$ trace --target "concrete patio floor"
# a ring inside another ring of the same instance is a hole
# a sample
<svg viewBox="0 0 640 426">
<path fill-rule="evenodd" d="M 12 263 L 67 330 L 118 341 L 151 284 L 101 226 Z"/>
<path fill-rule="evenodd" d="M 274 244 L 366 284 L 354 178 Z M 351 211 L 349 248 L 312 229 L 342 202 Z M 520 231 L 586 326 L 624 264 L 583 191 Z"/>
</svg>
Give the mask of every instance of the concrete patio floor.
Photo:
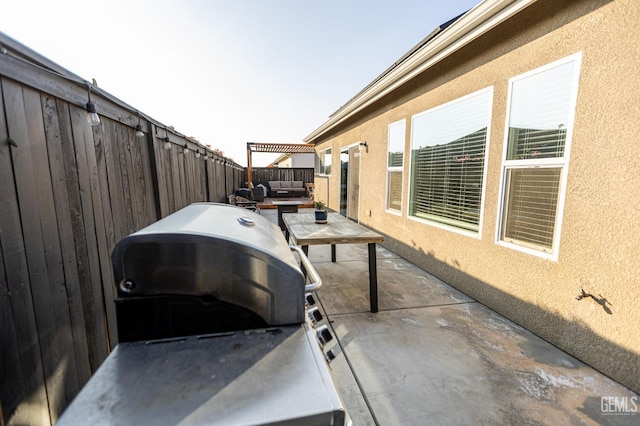
<svg viewBox="0 0 640 426">
<path fill-rule="evenodd" d="M 369 312 L 367 245 L 338 245 L 336 263 L 330 262 L 330 246 L 310 246 L 308 256 L 323 280 L 323 286 L 316 295 L 337 338 L 332 347 L 339 354 L 330 364 L 336 385 L 354 425 L 465 425 L 526 424 L 573 425 L 640 424 L 640 398 L 633 392 L 386 249 L 378 246 L 377 255 L 380 312 L 373 314 Z M 612 400 L 626 404 L 626 414 L 611 407 Z M 277 223 L 277 213 L 263 210 L 263 216 Z"/>
</svg>

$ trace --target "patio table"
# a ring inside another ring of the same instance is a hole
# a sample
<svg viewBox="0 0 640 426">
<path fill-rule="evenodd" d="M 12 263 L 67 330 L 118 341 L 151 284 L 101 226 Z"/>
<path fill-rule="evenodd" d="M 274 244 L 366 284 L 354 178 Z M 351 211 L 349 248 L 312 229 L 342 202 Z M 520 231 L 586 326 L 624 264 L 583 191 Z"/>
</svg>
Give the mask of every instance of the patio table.
<svg viewBox="0 0 640 426">
<path fill-rule="evenodd" d="M 285 227 L 285 237 L 288 241 L 290 237 L 293 243 L 302 247 L 303 251 L 308 254 L 308 245 L 331 245 L 331 261 L 336 263 L 336 244 L 349 244 L 366 243 L 368 247 L 369 280 L 370 296 L 370 308 L 373 313 L 378 312 L 377 272 L 376 263 L 376 243 L 383 242 L 383 236 L 337 213 L 329 213 L 327 224 L 315 224 L 315 213 L 284 213 L 282 217 Z"/>
</svg>

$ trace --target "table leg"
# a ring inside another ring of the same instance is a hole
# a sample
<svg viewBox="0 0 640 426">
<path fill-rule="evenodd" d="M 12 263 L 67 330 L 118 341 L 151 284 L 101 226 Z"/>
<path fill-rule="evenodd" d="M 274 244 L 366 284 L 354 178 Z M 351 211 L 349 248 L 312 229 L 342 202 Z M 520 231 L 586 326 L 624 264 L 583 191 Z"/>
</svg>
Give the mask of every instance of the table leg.
<svg viewBox="0 0 640 426">
<path fill-rule="evenodd" d="M 282 214 L 285 213 L 298 213 L 298 205 L 279 205 L 277 206 L 278 210 L 278 224 L 283 231 L 285 231 L 286 227 L 282 218 Z"/>
<path fill-rule="evenodd" d="M 331 260 L 334 264 L 336 261 L 336 246 L 335 244 L 331 244 Z"/>
<path fill-rule="evenodd" d="M 372 313 L 378 312 L 378 292 L 377 277 L 376 254 L 376 243 L 368 243 L 369 270 L 370 290 L 370 308 Z"/>
</svg>

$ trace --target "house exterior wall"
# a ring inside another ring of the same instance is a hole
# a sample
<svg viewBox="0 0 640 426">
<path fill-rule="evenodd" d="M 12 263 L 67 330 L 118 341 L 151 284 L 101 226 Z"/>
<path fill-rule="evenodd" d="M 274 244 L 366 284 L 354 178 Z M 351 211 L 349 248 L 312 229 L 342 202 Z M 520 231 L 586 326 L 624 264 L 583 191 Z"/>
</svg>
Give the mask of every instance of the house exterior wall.
<svg viewBox="0 0 640 426">
<path fill-rule="evenodd" d="M 301 154 L 292 154 L 287 156 L 278 162 L 278 167 L 301 168 L 314 168 L 314 153 L 303 153 Z"/>
<path fill-rule="evenodd" d="M 640 80 L 637 75 L 637 64 L 640 57 L 640 33 L 635 22 L 640 15 L 640 2 L 633 0 L 601 1 L 540 0 L 335 128 L 314 139 L 318 151 L 332 147 L 333 173 L 326 179 L 316 179 L 316 194 L 326 194 L 330 208 L 339 209 L 339 148 L 361 141 L 368 142 L 368 152 L 361 151 L 359 222 L 384 234 L 386 246 L 443 280 L 628 387 L 640 392 L 640 272 L 640 160 L 637 137 L 640 132 Z M 500 207 L 501 175 L 509 79 L 581 51 L 582 57 L 557 260 L 549 260 L 496 244 L 496 230 Z M 493 88 L 484 198 L 480 233 L 474 237 L 408 218 L 408 189 L 410 174 L 411 116 L 487 87 Z M 388 125 L 399 120 L 406 120 L 402 215 L 385 212 L 387 141 Z M 581 288 L 596 297 L 576 300 Z"/>
</svg>

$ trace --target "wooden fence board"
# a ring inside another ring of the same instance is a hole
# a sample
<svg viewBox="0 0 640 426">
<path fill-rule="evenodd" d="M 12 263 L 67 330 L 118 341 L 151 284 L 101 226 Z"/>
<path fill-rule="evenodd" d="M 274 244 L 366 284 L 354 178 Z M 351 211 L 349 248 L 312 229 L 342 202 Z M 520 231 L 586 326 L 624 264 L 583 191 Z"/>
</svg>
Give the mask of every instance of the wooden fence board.
<svg viewBox="0 0 640 426">
<path fill-rule="evenodd" d="M 183 154 L 181 157 L 183 161 L 183 173 L 182 175 L 184 179 L 181 186 L 182 186 L 185 196 L 185 206 L 191 203 L 195 198 L 195 189 L 193 184 L 194 178 L 194 167 L 193 169 L 194 153 L 190 152 L 187 154 Z"/>
<path fill-rule="evenodd" d="M 3 378 L 0 382 L 0 425 L 5 425 L 5 420 L 2 409 L 2 405 L 6 406 L 7 415 L 12 414 L 20 406 L 28 392 L 22 371 L 20 357 L 25 355 L 19 352 L 20 343 L 17 333 L 16 317 L 13 312 L 12 297 L 6 277 L 5 262 L 3 250 L 0 249 L 0 343 L 0 370 Z M 3 212 L 3 198 L 0 194 L 0 213 Z M 4 166 L 4 162 L 0 161 L 0 167 Z M 0 147 L 0 160 L 3 155 Z M 0 223 L 0 232 L 4 231 Z M 1 170 L 0 177 L 4 177 Z M 1 404 L 3 399 L 5 403 Z"/>
<path fill-rule="evenodd" d="M 45 387 L 56 386 L 55 379 L 51 380 L 54 370 L 52 354 L 58 355 L 58 349 L 47 345 L 54 345 L 55 323 L 52 305 L 47 302 L 49 278 L 44 251 L 44 244 L 40 219 L 40 208 L 31 149 L 31 138 L 37 138 L 36 130 L 32 129 L 31 135 L 27 119 L 36 111 L 27 111 L 22 87 L 12 82 L 5 81 L 3 85 L 5 99 L 15 107 L 8 110 L 6 115 L 8 132 L 12 139 L 16 141 L 22 149 L 12 150 L 12 156 L 15 180 L 15 186 L 18 196 L 18 202 L 21 207 L 20 213 L 24 243 L 24 248 L 28 265 L 28 279 L 38 332 L 38 337 L 40 344 L 49 350 L 45 353 L 41 352 L 44 373 Z M 46 400 L 43 409 L 50 409 Z M 37 108 L 41 118 L 41 108 Z"/>
<path fill-rule="evenodd" d="M 129 162 L 127 164 L 130 168 L 129 174 L 131 181 L 132 199 L 135 199 L 135 206 L 132 206 L 132 212 L 134 216 L 135 231 L 141 228 L 148 224 L 145 219 L 147 211 L 145 192 L 147 191 L 142 170 L 143 166 L 139 148 L 139 144 L 135 137 L 134 130 L 125 126 L 117 125 L 123 138 L 123 142 L 127 151 Z"/>
<path fill-rule="evenodd" d="M 178 210 L 182 205 L 182 192 L 180 184 L 180 154 L 178 154 L 178 147 L 172 144 L 172 148 L 167 152 L 169 161 L 169 170 L 171 170 L 171 179 L 168 183 L 171 190 L 170 192 L 173 194 L 170 214 L 171 213 Z"/>
<path fill-rule="evenodd" d="M 177 155 L 178 171 L 178 180 L 177 185 L 178 191 L 177 193 L 178 197 L 176 197 L 178 202 L 175 209 L 180 209 L 188 205 L 187 181 L 185 168 L 185 154 L 181 153 Z"/>
<path fill-rule="evenodd" d="M 159 212 L 158 208 L 159 204 L 156 202 L 158 189 L 155 177 L 156 170 L 155 155 L 153 149 L 153 145 L 149 143 L 149 139 L 146 134 L 144 138 L 136 138 L 140 157 L 140 173 L 145 189 L 142 194 L 144 202 L 144 216 L 143 221 L 145 226 L 159 220 Z"/>
<path fill-rule="evenodd" d="M 190 153 L 187 158 L 188 162 L 187 171 L 187 175 L 189 179 L 188 185 L 191 190 L 190 192 L 189 205 L 199 199 L 200 180 L 198 164 L 200 160 L 195 158 L 195 153 L 191 152 Z"/>
<path fill-rule="evenodd" d="M 149 206 L 153 206 L 153 210 L 148 218 L 150 222 L 154 222 L 158 220 L 162 217 L 161 214 L 160 189 L 158 181 L 158 167 L 154 134 L 155 128 L 151 122 L 148 122 L 146 126 L 149 130 L 141 140 L 141 146 L 142 158 L 147 160 L 146 161 L 149 166 L 144 168 L 145 179 L 149 182 L 150 191 L 145 195 L 147 198 Z"/>
<path fill-rule="evenodd" d="M 67 185 L 69 181 L 65 168 L 66 159 L 65 150 L 72 153 L 73 145 L 70 120 L 67 103 L 46 97 L 45 121 L 47 144 L 49 154 L 52 186 L 55 201 L 55 205 L 66 291 L 66 302 L 69 311 L 76 374 L 79 388 L 83 386 L 89 379 L 91 375 L 91 371 L 89 363 L 87 341 L 85 332 L 82 303 L 80 295 L 80 284 L 78 274 L 76 253 Z"/>
<path fill-rule="evenodd" d="M 132 224 L 125 213 L 127 209 L 125 206 L 125 188 L 120 167 L 120 161 L 118 145 L 115 141 L 116 137 L 115 132 L 115 123 L 110 120 L 104 120 L 103 126 L 101 134 L 103 143 L 104 161 L 107 177 L 108 193 L 110 194 L 109 203 L 112 213 L 113 242 L 116 243 L 121 239 L 123 235 L 128 235 Z"/>
<path fill-rule="evenodd" d="M 209 177 L 209 200 L 212 202 L 220 202 L 220 196 L 217 185 L 219 183 L 218 170 L 218 164 L 215 159 L 211 160 L 208 165 L 209 171 L 208 173 Z"/>
<path fill-rule="evenodd" d="M 195 159 L 193 166 L 194 170 L 193 181 L 195 187 L 194 202 L 201 201 L 206 199 L 204 188 L 205 184 L 204 173 L 203 173 L 205 165 L 204 161 L 201 156 L 199 159 Z"/>
<path fill-rule="evenodd" d="M 222 167 L 218 161 L 213 161 L 211 166 L 212 170 L 213 177 L 211 178 L 212 186 L 211 191 L 212 195 L 211 201 L 219 203 L 221 202 L 225 202 L 225 196 L 224 175 Z"/>
<path fill-rule="evenodd" d="M 95 219 L 93 215 L 93 206 L 89 162 L 87 158 L 87 147 L 93 147 L 92 130 L 86 126 L 86 112 L 74 106 L 70 107 L 78 179 L 79 205 L 77 209 L 82 227 L 78 229 L 77 242 L 83 252 L 78 256 L 79 262 L 83 264 L 81 279 L 81 290 L 87 330 L 87 337 L 89 345 L 89 358 L 92 371 L 96 370 L 108 353 L 106 336 L 104 330 L 105 319 L 103 310 L 104 304 L 102 293 L 102 281 L 99 256 L 97 248 Z"/>
<path fill-rule="evenodd" d="M 80 182 L 86 189 L 80 193 L 86 196 L 82 200 L 89 257 L 92 279 L 91 283 L 96 337 L 105 339 L 97 349 L 95 361 L 101 362 L 107 355 L 109 350 L 109 335 L 115 339 L 115 309 L 113 305 L 113 275 L 110 259 L 114 244 L 109 242 L 107 236 L 107 230 L 110 220 L 105 220 L 105 216 L 110 219 L 110 193 L 101 191 L 98 160 L 103 161 L 102 148 L 93 141 L 99 141 L 99 135 L 103 130 L 103 125 L 90 127 L 83 120 L 85 114 L 81 110 L 71 114 L 74 125 L 74 138 L 76 142 L 76 151 L 80 154 L 78 158 L 79 174 L 84 175 L 85 179 L 81 177 Z M 116 128 L 124 127 L 118 124 Z M 94 234 L 90 233 L 93 227 Z"/>
<path fill-rule="evenodd" d="M 225 164 L 224 168 L 225 174 L 225 184 L 226 188 L 225 195 L 227 196 L 234 193 L 235 189 L 236 189 L 236 185 L 234 181 L 233 169 L 229 166 Z"/>
<path fill-rule="evenodd" d="M 219 202 L 216 198 L 215 183 L 215 159 L 214 161 L 210 157 L 206 163 L 205 177 L 207 180 L 206 193 L 206 197 L 207 201 L 212 202 Z"/>
<path fill-rule="evenodd" d="M 215 164 L 215 178 L 214 182 L 216 190 L 216 202 L 227 203 L 226 174 L 225 168 L 221 160 L 217 160 Z"/>
<path fill-rule="evenodd" d="M 86 146 L 87 172 L 89 172 L 90 196 L 92 212 L 88 213 L 93 215 L 95 229 L 96 251 L 99 268 L 100 280 L 91 283 L 98 296 L 95 300 L 101 303 L 102 310 L 101 314 L 103 321 L 101 332 L 105 339 L 104 344 L 100 349 L 104 350 L 103 359 L 107 356 L 110 350 L 108 327 L 109 322 L 115 325 L 115 310 L 112 305 L 112 299 L 107 303 L 106 289 L 111 290 L 113 285 L 113 274 L 111 264 L 111 253 L 112 249 L 107 240 L 104 207 L 109 205 L 109 194 L 103 194 L 100 189 L 98 167 L 96 155 L 95 135 L 101 131 L 101 127 L 90 126 L 91 138 L 84 139 Z"/>
<path fill-rule="evenodd" d="M 167 194 L 166 185 L 164 185 L 166 172 L 165 168 L 163 152 L 164 150 L 162 142 L 157 136 L 157 127 L 151 125 L 152 129 L 149 135 L 150 144 L 151 146 L 150 151 L 154 157 L 155 167 L 155 173 L 154 178 L 156 179 L 157 191 L 157 205 L 159 217 L 164 217 L 164 213 L 167 209 Z"/>
<path fill-rule="evenodd" d="M 202 172 L 203 170 L 203 161 L 202 157 L 198 158 L 194 155 L 191 159 L 191 171 L 192 169 L 191 182 L 194 190 L 192 196 L 192 202 L 196 202 L 201 201 L 205 199 L 204 190 L 203 192 L 204 177 Z"/>
<path fill-rule="evenodd" d="M 5 405 L 3 414 L 17 424 L 48 424 L 50 420 L 38 334 L 33 303 L 25 243 L 23 239 L 22 226 L 16 191 L 17 183 L 14 179 L 12 158 L 17 156 L 16 152 L 21 146 L 23 151 L 28 151 L 28 140 L 19 134 L 5 133 L 8 126 L 3 113 L 0 119 L 0 176 L 2 183 L 0 187 L 0 244 L 4 264 L 10 266 L 5 272 L 6 282 L 2 289 L 3 305 L 8 305 L 14 319 L 12 328 L 3 322 L 2 326 L 3 343 L 5 333 L 10 343 L 15 335 L 15 347 L 1 345 L 2 363 L 12 360 L 17 363 L 2 370 L 5 375 L 0 382 L 1 399 Z M 16 85 L 4 79 L 0 79 L 1 102 L 4 110 L 15 111 L 12 115 L 24 110 L 21 92 Z M 17 149 L 6 142 L 9 136 L 19 144 Z"/>
<path fill-rule="evenodd" d="M 68 349 L 73 347 L 73 339 L 71 331 L 71 321 L 68 307 L 60 241 L 51 176 L 49 156 L 44 125 L 43 109 L 47 109 L 46 99 L 42 99 L 40 93 L 28 88 L 23 88 L 27 128 L 32 156 L 32 172 L 36 190 L 36 200 L 40 223 L 41 234 L 36 234 L 33 242 L 39 258 L 43 246 L 45 274 L 39 288 L 33 287 L 36 304 L 36 317 L 40 325 L 39 315 L 50 310 L 51 314 L 42 319 L 48 323 L 44 332 L 39 324 L 39 334 L 41 345 L 47 348 L 43 353 L 46 380 L 48 393 L 53 391 L 58 397 L 49 399 L 51 417 L 54 424 L 61 412 L 71 401 L 80 388 L 75 367 L 75 352 Z"/>
<path fill-rule="evenodd" d="M 207 165 L 208 171 L 207 170 L 209 184 L 208 189 L 208 197 L 209 201 L 214 202 L 218 202 L 218 192 L 216 187 L 217 181 L 216 171 L 217 171 L 216 163 L 215 159 L 210 159 Z"/>
<path fill-rule="evenodd" d="M 161 210 L 160 213 L 160 217 L 166 217 L 172 210 L 174 204 L 174 195 L 171 189 L 172 181 L 172 172 L 170 156 L 170 151 L 164 148 L 164 142 L 162 139 L 155 137 L 153 141 L 156 158 L 156 165 L 158 172 L 157 176 Z"/>
<path fill-rule="evenodd" d="M 130 182 L 131 198 L 132 202 L 131 211 L 133 216 L 134 226 L 134 232 L 149 224 L 147 219 L 150 206 L 147 206 L 146 193 L 153 191 L 144 178 L 143 168 L 148 167 L 148 164 L 144 164 L 141 156 L 140 145 L 139 141 L 135 138 L 134 129 L 118 124 L 118 134 L 121 139 L 121 145 L 124 149 Z"/>
<path fill-rule="evenodd" d="M 114 158 L 114 173 L 118 173 L 121 177 L 120 180 L 122 187 L 122 203 L 120 213 L 126 222 L 125 234 L 128 235 L 136 230 L 136 221 L 134 216 L 135 204 L 137 201 L 133 195 L 131 171 L 132 170 L 130 156 L 123 140 L 122 128 L 115 122 L 107 120 L 104 123 L 109 125 L 106 127 L 111 135 L 111 144 L 117 154 Z"/>
<path fill-rule="evenodd" d="M 99 186 L 98 193 L 101 194 L 105 244 L 107 253 L 111 253 L 116 244 L 122 237 L 124 230 L 115 228 L 115 222 L 121 223 L 121 209 L 115 208 L 113 203 L 116 193 L 112 192 L 109 183 L 107 146 L 112 145 L 111 120 L 104 120 L 101 131 L 94 132 L 93 136 L 96 164 L 97 182 Z M 105 304 L 109 342 L 108 349 L 113 349 L 117 343 L 117 327 L 114 302 L 115 294 L 115 288 L 110 260 L 110 255 L 106 260 L 101 257 L 101 268 L 103 272 L 103 291 Z"/>
</svg>

